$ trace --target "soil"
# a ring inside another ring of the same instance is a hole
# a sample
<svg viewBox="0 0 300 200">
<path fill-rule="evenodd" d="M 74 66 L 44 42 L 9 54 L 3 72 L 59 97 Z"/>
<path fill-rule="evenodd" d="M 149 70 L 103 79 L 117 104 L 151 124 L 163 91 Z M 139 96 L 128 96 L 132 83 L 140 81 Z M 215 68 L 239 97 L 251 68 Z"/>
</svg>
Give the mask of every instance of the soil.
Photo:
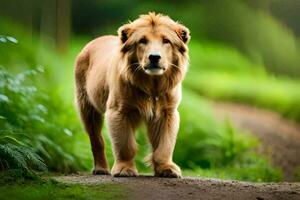
<svg viewBox="0 0 300 200">
<path fill-rule="evenodd" d="M 207 179 L 187 177 L 180 179 L 164 178 L 160 178 L 149 176 L 144 176 L 125 178 L 126 177 L 116 178 L 106 175 L 99 176 L 91 175 L 70 175 L 66 176 L 55 177 L 54 179 L 60 182 L 71 184 L 100 185 L 103 184 L 117 184 L 122 185 L 128 199 L 156 200 L 175 199 L 186 200 L 191 199 L 195 200 L 199 199 L 208 200 L 220 199 L 225 200 L 251 200 L 300 200 L 300 183 L 252 183 L 236 181 L 227 181 L 212 179 Z"/>
<path fill-rule="evenodd" d="M 282 169 L 285 181 L 295 181 L 295 172 L 297 168 L 300 169 L 300 125 L 289 120 L 283 118 L 278 114 L 274 112 L 262 109 L 239 104 L 214 102 L 213 105 L 216 117 L 221 120 L 229 118 L 233 125 L 239 127 L 240 129 L 245 130 L 258 137 L 262 144 L 259 148 L 258 151 L 270 157 L 274 165 Z"/>
</svg>

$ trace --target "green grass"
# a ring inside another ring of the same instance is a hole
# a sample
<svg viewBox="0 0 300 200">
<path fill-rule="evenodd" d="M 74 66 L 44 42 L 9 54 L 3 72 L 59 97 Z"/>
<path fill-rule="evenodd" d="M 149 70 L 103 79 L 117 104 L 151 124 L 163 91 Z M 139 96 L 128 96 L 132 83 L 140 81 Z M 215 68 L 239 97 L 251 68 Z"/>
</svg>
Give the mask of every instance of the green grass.
<svg viewBox="0 0 300 200">
<path fill-rule="evenodd" d="M 248 153 L 248 155 L 243 155 L 243 162 L 236 162 L 231 165 L 220 168 L 213 168 L 207 169 L 198 167 L 191 170 L 184 170 L 183 173 L 184 176 L 191 176 L 211 178 L 215 178 L 229 180 L 227 179 L 235 180 L 239 180 L 255 182 L 278 182 L 282 180 L 282 171 L 278 168 L 272 167 L 269 163 L 269 159 L 256 155 L 257 154 Z"/>
<path fill-rule="evenodd" d="M 299 183 L 300 181 L 300 166 L 298 166 L 295 171 L 295 178 Z"/>
<path fill-rule="evenodd" d="M 15 185 L 10 185 L 0 186 L 0 199 L 3 200 L 51 200 L 55 199 L 68 200 L 95 200 L 93 199 L 105 200 L 126 199 L 128 194 L 128 189 L 124 189 L 126 187 L 114 184 L 89 185 L 71 185 L 48 182 L 46 183 L 31 183 Z"/>
</svg>

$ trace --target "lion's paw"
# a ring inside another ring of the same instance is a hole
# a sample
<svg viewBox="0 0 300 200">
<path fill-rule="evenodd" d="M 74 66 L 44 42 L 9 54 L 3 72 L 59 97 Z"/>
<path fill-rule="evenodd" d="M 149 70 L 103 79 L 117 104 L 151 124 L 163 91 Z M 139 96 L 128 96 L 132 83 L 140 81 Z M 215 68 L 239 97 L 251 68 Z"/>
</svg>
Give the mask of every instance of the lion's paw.
<svg viewBox="0 0 300 200">
<path fill-rule="evenodd" d="M 113 176 L 116 177 L 134 177 L 138 176 L 138 175 L 137 171 L 132 170 L 134 169 L 126 168 L 128 169 L 123 169 L 119 172 L 117 172 L 113 173 Z"/>
<path fill-rule="evenodd" d="M 138 172 L 135 166 L 133 165 L 135 164 L 129 163 L 131 164 L 125 163 L 119 163 L 115 164 L 112 170 L 112 175 L 115 177 L 133 177 L 138 176 Z"/>
<path fill-rule="evenodd" d="M 172 178 L 179 178 L 183 177 L 181 176 L 181 172 L 180 168 L 175 164 L 173 163 L 171 164 L 167 164 L 155 166 L 155 176 L 159 177 Z"/>
<path fill-rule="evenodd" d="M 110 175 L 110 173 L 109 169 L 100 167 L 95 167 L 92 172 L 93 175 Z"/>
</svg>

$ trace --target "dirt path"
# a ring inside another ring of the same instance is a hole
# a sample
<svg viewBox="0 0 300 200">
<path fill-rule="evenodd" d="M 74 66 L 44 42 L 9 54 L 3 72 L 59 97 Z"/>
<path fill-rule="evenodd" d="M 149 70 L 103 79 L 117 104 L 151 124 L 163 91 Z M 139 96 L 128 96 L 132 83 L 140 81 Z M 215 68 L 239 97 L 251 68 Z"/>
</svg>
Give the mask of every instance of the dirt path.
<svg viewBox="0 0 300 200">
<path fill-rule="evenodd" d="M 251 183 L 235 181 L 225 181 L 213 179 L 199 179 L 186 177 L 182 179 L 169 179 L 143 176 L 132 178 L 114 178 L 110 176 L 77 175 L 72 176 L 68 176 L 54 177 L 57 181 L 66 183 L 77 184 L 97 185 L 106 184 L 120 184 L 125 187 L 124 189 L 127 194 L 128 199 L 156 200 L 175 199 L 186 200 L 191 199 L 195 200 L 199 199 L 208 200 L 220 199 L 225 200 L 268 200 L 300 200 L 300 183 Z"/>
<path fill-rule="evenodd" d="M 249 131 L 258 137 L 262 142 L 263 145 L 258 150 L 270 156 L 274 165 L 283 169 L 284 175 L 284 180 L 289 181 L 294 181 L 295 168 L 300 167 L 300 125 L 282 118 L 279 114 L 269 111 L 248 106 L 229 103 L 225 103 L 213 102 L 215 114 L 220 120 L 224 120 L 224 118 L 229 117 L 233 124 L 245 130 Z"/>
</svg>

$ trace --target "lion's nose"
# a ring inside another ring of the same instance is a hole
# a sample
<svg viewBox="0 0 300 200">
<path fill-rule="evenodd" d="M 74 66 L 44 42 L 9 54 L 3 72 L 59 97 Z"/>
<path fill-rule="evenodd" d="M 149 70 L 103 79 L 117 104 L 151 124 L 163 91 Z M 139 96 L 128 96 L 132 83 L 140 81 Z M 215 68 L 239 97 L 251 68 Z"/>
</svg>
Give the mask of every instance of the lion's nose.
<svg viewBox="0 0 300 200">
<path fill-rule="evenodd" d="M 153 53 L 149 55 L 149 58 L 150 62 L 156 64 L 154 63 L 158 63 L 161 58 L 160 54 L 158 53 Z"/>
</svg>

